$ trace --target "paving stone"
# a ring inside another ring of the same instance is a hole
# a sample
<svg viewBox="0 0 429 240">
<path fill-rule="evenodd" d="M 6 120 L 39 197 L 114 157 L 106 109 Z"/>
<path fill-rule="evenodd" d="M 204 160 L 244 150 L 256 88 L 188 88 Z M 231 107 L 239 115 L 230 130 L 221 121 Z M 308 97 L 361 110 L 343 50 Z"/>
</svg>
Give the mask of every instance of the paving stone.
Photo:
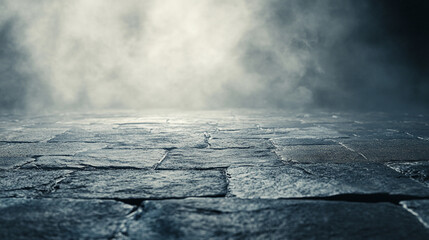
<svg viewBox="0 0 429 240">
<path fill-rule="evenodd" d="M 289 132 L 283 136 L 290 138 L 315 138 L 324 139 L 329 138 L 334 139 L 343 138 L 347 138 L 350 136 L 342 134 L 337 131 L 321 126 L 314 126 L 316 127 L 298 128 L 289 128 L 287 129 Z"/>
<path fill-rule="evenodd" d="M 114 129 L 110 126 L 105 129 L 94 129 L 93 125 L 91 130 L 87 130 L 79 128 L 75 128 L 58 135 L 54 138 L 50 139 L 49 142 L 101 142 L 106 143 L 127 141 L 127 139 L 131 138 L 136 136 L 129 137 L 130 133 L 125 129 L 118 130 Z M 141 129 L 133 129 L 133 132 L 130 134 L 137 135 L 140 137 L 143 135 L 147 135 L 151 132 L 149 130 Z"/>
<path fill-rule="evenodd" d="M 405 132 L 397 129 L 392 129 L 387 127 L 397 127 L 395 126 L 390 126 L 385 124 L 381 126 L 373 126 L 370 124 L 361 125 L 355 126 L 356 125 L 340 126 L 332 126 L 333 128 L 338 130 L 339 132 L 350 136 L 354 139 L 360 140 L 377 139 L 383 140 L 396 139 L 416 139 L 416 137 Z"/>
<path fill-rule="evenodd" d="M 39 157 L 36 161 L 24 166 L 24 168 L 60 169 L 63 168 L 76 168 L 81 169 L 90 167 L 95 168 L 111 169 L 112 168 L 136 168 L 145 169 L 152 168 L 162 159 L 166 152 L 165 150 L 161 149 L 101 149 L 78 153 L 73 156 L 45 156 Z"/>
<path fill-rule="evenodd" d="M 429 229 L 429 199 L 424 199 L 426 200 L 416 200 L 404 201 L 400 202 L 401 205 L 411 213 L 416 216 L 419 221 L 428 229 Z"/>
<path fill-rule="evenodd" d="M 68 175 L 73 171 L 68 170 L 46 171 L 33 169 L 31 170 L 14 170 L 0 171 L 0 197 L 35 197 L 43 195 L 48 193 L 54 190 L 58 182 L 64 179 Z"/>
<path fill-rule="evenodd" d="M 422 226 L 414 216 L 398 206 L 385 203 L 378 203 L 374 204 L 330 201 L 305 201 L 260 199 L 256 200 L 240 199 L 187 199 L 183 200 L 144 201 L 141 211 L 127 223 L 127 234 L 130 239 L 428 239 L 429 231 Z"/>
<path fill-rule="evenodd" d="M 230 129 L 216 128 L 214 132 L 210 132 L 214 138 L 224 139 L 232 137 L 238 139 L 266 139 L 284 136 L 290 132 L 290 128 L 278 128 L 274 127 L 264 128 L 258 124 L 250 128 L 236 128 Z"/>
<path fill-rule="evenodd" d="M 28 128 L 20 128 L 16 130 L 9 130 L 4 132 L 0 132 L 0 141 L 3 142 L 40 142 L 47 141 L 52 138 L 56 136 L 55 135 L 63 133 L 66 129 L 56 128 L 30 128 L 26 127 Z"/>
<path fill-rule="evenodd" d="M 345 145 L 358 152 L 363 154 L 367 159 L 374 161 L 397 161 L 420 160 L 429 160 L 429 141 L 420 140 L 416 139 L 403 139 L 381 140 L 373 139 L 375 140 L 352 140 L 342 141 Z"/>
<path fill-rule="evenodd" d="M 345 147 L 338 144 L 332 145 L 334 144 L 325 145 L 308 145 L 286 146 L 278 148 L 275 151 L 283 160 L 292 162 L 307 163 L 322 163 L 324 162 L 341 163 L 364 161 L 368 160 L 362 155 Z"/>
<path fill-rule="evenodd" d="M 404 176 L 381 164 L 369 163 L 356 163 L 352 164 L 295 164 L 287 166 L 277 167 L 234 167 L 228 168 L 227 173 L 229 177 L 229 191 L 231 195 L 241 198 L 292 198 L 333 196 L 347 194 L 379 194 L 384 193 L 394 195 L 405 195 L 429 197 L 429 189 L 423 185 Z"/>
<path fill-rule="evenodd" d="M 59 198 L 99 198 L 142 199 L 175 198 L 198 196 L 222 196 L 226 194 L 226 180 L 223 172 L 219 170 L 201 171 L 165 171 L 143 170 L 128 170 L 124 169 L 119 171 L 111 170 L 83 171 L 76 171 L 58 184 L 58 189 L 49 196 Z"/>
<path fill-rule="evenodd" d="M 274 148 L 274 147 L 271 142 L 270 143 L 268 139 L 249 139 L 251 138 L 244 139 L 236 138 L 233 137 L 229 138 L 211 138 L 207 141 L 210 143 L 210 148 L 226 149 L 227 148 L 251 148 L 266 149 L 270 149 Z"/>
<path fill-rule="evenodd" d="M 108 239 L 113 237 L 118 231 L 120 225 L 128 213 L 132 210 L 131 206 L 116 201 L 96 200 L 50 199 L 0 199 L 0 239 Z"/>
<path fill-rule="evenodd" d="M 23 165 L 31 162 L 35 160 L 34 158 L 22 157 L 0 157 L 0 170 L 14 169 Z"/>
<path fill-rule="evenodd" d="M 175 129 L 170 129 L 167 131 L 157 132 L 150 129 L 137 129 L 112 129 L 93 131 L 82 129 L 74 129 L 57 136 L 48 142 L 53 143 L 83 142 L 90 143 L 106 143 L 111 148 L 156 148 L 160 149 L 186 147 L 194 147 L 204 143 L 204 134 L 191 132 L 181 129 L 173 130 Z"/>
<path fill-rule="evenodd" d="M 126 136 L 128 141 L 119 142 L 115 142 L 108 145 L 108 148 L 124 149 L 145 149 L 152 148 L 163 149 L 184 148 L 188 148 L 192 147 L 197 148 L 206 147 L 209 145 L 204 141 L 204 137 L 203 133 L 199 134 L 188 133 L 184 134 L 166 133 L 160 134 L 154 134 L 147 137 L 139 137 L 133 138 L 133 136 Z"/>
<path fill-rule="evenodd" d="M 94 149 L 100 149 L 106 146 L 105 144 L 93 143 L 45 143 L 6 143 L 0 144 L 0 157 L 28 157 L 46 155 L 73 155 L 77 153 Z"/>
<path fill-rule="evenodd" d="M 429 187 L 429 161 L 418 161 L 414 162 L 392 162 L 385 164 L 388 166 L 404 175 L 405 175 L 423 183 L 427 186 Z"/>
<path fill-rule="evenodd" d="M 273 166 L 284 165 L 278 158 L 276 154 L 270 150 L 266 149 L 224 149 L 220 150 L 214 149 L 172 149 L 167 155 L 165 159 L 156 169 L 199 169 L 222 168 L 233 166 Z"/>
<path fill-rule="evenodd" d="M 275 137 L 277 138 L 272 138 L 271 140 L 274 146 L 277 148 L 288 146 L 305 145 L 334 145 L 338 144 L 338 143 L 330 139 L 326 139 L 308 138 L 299 138 L 279 137 Z"/>
</svg>

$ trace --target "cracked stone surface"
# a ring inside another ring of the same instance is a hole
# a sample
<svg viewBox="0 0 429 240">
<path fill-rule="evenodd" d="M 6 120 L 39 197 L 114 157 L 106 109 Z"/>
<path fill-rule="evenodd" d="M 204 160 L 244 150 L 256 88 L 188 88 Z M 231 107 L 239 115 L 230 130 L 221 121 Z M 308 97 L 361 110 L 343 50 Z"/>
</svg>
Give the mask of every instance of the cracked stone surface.
<svg viewBox="0 0 429 240">
<path fill-rule="evenodd" d="M 0 142 L 30 143 L 35 142 L 45 142 L 51 139 L 57 135 L 62 133 L 67 129 L 46 128 L 22 127 L 24 128 L 13 129 L 9 129 L 6 131 L 0 132 Z"/>
<path fill-rule="evenodd" d="M 393 162 L 387 163 L 387 167 L 388 166 L 404 175 L 414 179 L 425 184 L 425 185 L 429 187 L 429 161 L 419 161 L 417 162 Z"/>
<path fill-rule="evenodd" d="M 344 144 L 354 150 L 361 153 L 365 156 L 370 160 L 377 161 L 391 161 L 400 160 L 404 161 L 421 160 L 429 160 L 429 142 L 424 140 L 416 139 L 397 139 L 381 140 L 375 139 L 373 140 L 350 140 L 344 141 Z"/>
<path fill-rule="evenodd" d="M 218 168 L 243 165 L 250 166 L 272 166 L 283 165 L 283 164 L 275 153 L 269 149 L 242 149 L 239 151 L 232 149 L 174 149 L 169 152 L 165 159 L 157 169 L 197 169 Z"/>
<path fill-rule="evenodd" d="M 247 148 L 269 149 L 273 148 L 273 145 L 266 139 L 255 138 L 251 139 L 247 138 L 236 138 L 232 133 L 230 137 L 228 135 L 221 138 L 216 137 L 216 133 L 214 133 L 212 138 L 208 139 L 209 145 L 210 143 L 210 148 L 220 149 Z"/>
<path fill-rule="evenodd" d="M 3 239 L 108 239 L 114 236 L 119 230 L 120 225 L 126 216 L 133 208 L 129 205 L 114 201 L 102 200 L 51 199 L 30 199 L 10 198 L 8 199 L 0 199 L 0 221 L 1 225 L 0 238 Z"/>
<path fill-rule="evenodd" d="M 141 199 L 176 198 L 206 196 L 222 196 L 226 194 L 226 183 L 223 172 L 219 170 L 203 171 L 160 171 L 150 170 L 146 171 L 136 170 L 123 170 L 119 171 L 111 170 L 98 170 L 96 171 L 76 171 L 71 174 L 63 181 L 58 184 L 58 189 L 48 196 L 59 198 L 100 198 Z"/>
<path fill-rule="evenodd" d="M 420 224 L 416 218 L 400 207 L 385 203 L 370 204 L 366 203 L 354 203 L 327 201 L 262 200 L 234 199 L 187 199 L 181 200 L 147 201 L 143 204 L 141 211 L 127 223 L 127 233 L 130 239 L 277 239 L 334 239 L 338 238 L 345 239 L 423 239 L 429 232 Z"/>
<path fill-rule="evenodd" d="M 308 138 L 295 138 L 279 137 L 275 137 L 271 139 L 276 148 L 280 148 L 288 146 L 297 146 L 304 145 L 302 146 L 313 145 L 334 145 L 338 144 L 334 141 L 330 139 L 326 139 Z"/>
<path fill-rule="evenodd" d="M 297 164 L 279 167 L 267 167 L 263 168 L 253 167 L 239 167 L 229 168 L 227 172 L 229 179 L 229 189 L 231 195 L 242 198 L 291 198 L 331 196 L 345 194 L 366 194 L 387 193 L 393 195 L 407 195 L 429 197 L 429 189 L 422 184 L 414 181 L 394 171 L 383 165 L 371 163 L 349 164 L 324 164 Z"/>
<path fill-rule="evenodd" d="M 14 169 L 15 168 L 22 166 L 35 160 L 34 158 L 24 157 L 0 157 L 0 170 Z"/>
<path fill-rule="evenodd" d="M 34 170 L 26 170 L 0 171 L 0 197 L 37 197 L 48 193 L 54 190 L 55 185 L 56 186 L 57 182 L 62 180 L 69 174 L 73 172 L 69 170 L 47 171 L 38 170 Z"/>
<path fill-rule="evenodd" d="M 276 152 L 283 160 L 292 162 L 307 163 L 321 163 L 325 162 L 338 163 L 342 163 L 364 161 L 368 160 L 362 155 L 345 147 L 338 144 L 324 144 L 322 145 L 301 145 L 280 147 Z"/>
<path fill-rule="evenodd" d="M 0 157 L 28 157 L 44 155 L 67 155 L 71 156 L 79 152 L 82 152 L 94 149 L 100 149 L 106 146 L 104 144 L 84 143 L 40 143 L 0 143 Z"/>
<path fill-rule="evenodd" d="M 0 115 L 0 239 L 219 239 L 386 239 L 429 239 L 427 213 L 429 197 L 428 169 L 429 163 L 429 114 L 417 114 L 297 112 L 254 110 L 204 111 L 181 111 L 154 110 L 143 112 L 60 113 L 49 115 Z"/>
<path fill-rule="evenodd" d="M 100 150 L 95 150 L 77 153 L 73 156 L 44 156 L 38 157 L 36 161 L 35 161 L 22 167 L 25 168 L 52 169 L 71 168 L 83 169 L 86 168 L 102 168 L 106 169 L 113 168 L 137 168 L 144 169 L 153 168 L 163 157 L 166 153 L 166 151 L 162 149 L 98 149 Z"/>
<path fill-rule="evenodd" d="M 410 201 L 404 201 L 400 203 L 409 211 L 418 218 L 418 219 L 425 227 L 429 229 L 429 200 L 414 200 Z"/>
</svg>

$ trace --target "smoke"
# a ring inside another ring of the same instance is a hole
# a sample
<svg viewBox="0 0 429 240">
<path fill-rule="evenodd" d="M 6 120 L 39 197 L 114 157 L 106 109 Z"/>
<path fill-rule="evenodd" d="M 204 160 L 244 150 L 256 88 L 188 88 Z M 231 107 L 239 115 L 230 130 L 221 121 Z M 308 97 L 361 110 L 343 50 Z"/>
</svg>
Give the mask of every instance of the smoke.
<svg viewBox="0 0 429 240">
<path fill-rule="evenodd" d="M 404 1 L 387 1 L 293 0 L 251 0 L 212 0 L 198 1 L 176 0 L 150 1 L 128 0 L 121 1 L 105 0 L 48 1 L 8 0 L 0 3 L 0 99 L 1 109 L 24 109 L 29 110 L 54 109 L 155 108 L 159 107 L 176 108 L 269 107 L 292 108 L 320 107 L 334 109 L 383 109 L 429 105 L 427 71 L 427 33 L 421 32 L 425 24 L 415 25 L 426 19 L 412 19 L 416 9 L 423 9 L 424 2 L 415 1 L 406 17 L 397 9 L 404 9 Z"/>
</svg>

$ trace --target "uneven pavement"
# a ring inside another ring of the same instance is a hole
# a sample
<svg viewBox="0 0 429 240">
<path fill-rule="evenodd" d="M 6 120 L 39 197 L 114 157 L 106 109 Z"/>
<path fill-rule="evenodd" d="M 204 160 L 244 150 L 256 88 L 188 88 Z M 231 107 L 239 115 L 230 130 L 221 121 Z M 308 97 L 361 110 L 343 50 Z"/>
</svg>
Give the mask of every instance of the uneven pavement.
<svg viewBox="0 0 429 240">
<path fill-rule="evenodd" d="M 77 113 L 36 116 L 14 115 L 0 115 L 0 239 L 405 239 L 429 239 L 429 116 L 420 114 L 350 113 L 296 113 L 269 111 L 227 111 L 181 112 L 154 111 L 139 113 L 133 112 Z"/>
</svg>

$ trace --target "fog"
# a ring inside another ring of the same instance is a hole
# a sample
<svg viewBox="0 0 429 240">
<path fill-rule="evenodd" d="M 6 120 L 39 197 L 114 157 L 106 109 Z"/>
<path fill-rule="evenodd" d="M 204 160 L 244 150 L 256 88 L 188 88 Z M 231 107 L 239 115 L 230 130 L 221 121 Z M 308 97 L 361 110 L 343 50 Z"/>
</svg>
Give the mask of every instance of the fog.
<svg viewBox="0 0 429 240">
<path fill-rule="evenodd" d="M 16 111 L 116 109 L 178 108 L 185 109 L 246 108 L 326 109 L 335 110 L 384 110 L 424 108 L 429 105 L 429 88 L 428 73 L 429 55 L 427 21 L 428 2 L 424 1 L 401 1 L 303 0 L 265 1 L 259 0 L 243 1 L 211 0 L 197 1 L 177 0 L 149 1 L 127 0 L 120 1 L 106 0 L 49 1 L 45 0 L 7 0 L 0 2 L 0 102 L 2 111 Z"/>
</svg>

